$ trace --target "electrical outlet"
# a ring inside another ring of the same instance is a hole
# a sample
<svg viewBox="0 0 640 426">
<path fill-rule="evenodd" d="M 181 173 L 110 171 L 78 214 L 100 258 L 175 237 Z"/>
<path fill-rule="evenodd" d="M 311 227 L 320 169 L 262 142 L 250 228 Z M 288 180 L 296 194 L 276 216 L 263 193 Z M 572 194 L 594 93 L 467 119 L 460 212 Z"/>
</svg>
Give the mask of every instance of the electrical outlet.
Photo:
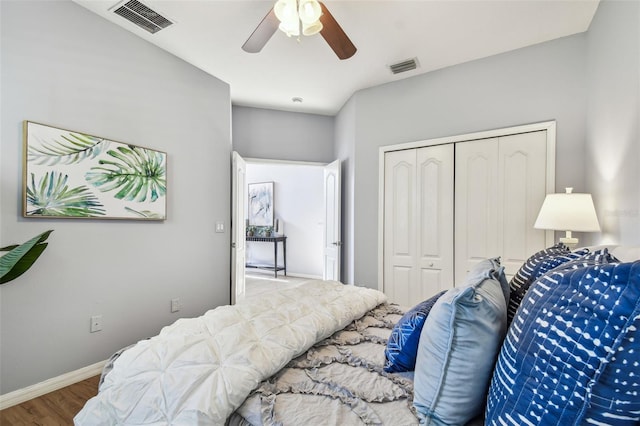
<svg viewBox="0 0 640 426">
<path fill-rule="evenodd" d="M 102 330 L 102 315 L 96 315 L 91 317 L 90 324 L 90 332 L 92 333 L 97 332 Z"/>
<path fill-rule="evenodd" d="M 172 313 L 177 312 L 180 310 L 180 299 L 178 298 L 176 298 L 171 300 L 171 311 Z"/>
</svg>

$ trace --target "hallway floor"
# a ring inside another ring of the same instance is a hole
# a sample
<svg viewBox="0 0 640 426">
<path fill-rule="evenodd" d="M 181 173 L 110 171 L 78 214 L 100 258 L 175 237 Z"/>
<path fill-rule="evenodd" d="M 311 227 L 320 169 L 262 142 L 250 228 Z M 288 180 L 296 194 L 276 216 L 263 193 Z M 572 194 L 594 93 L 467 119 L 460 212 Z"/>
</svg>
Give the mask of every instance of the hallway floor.
<svg viewBox="0 0 640 426">
<path fill-rule="evenodd" d="M 304 278 L 289 276 L 284 276 L 279 274 L 278 278 L 275 278 L 272 273 L 266 274 L 255 272 L 250 273 L 246 272 L 246 298 L 251 298 L 261 296 L 274 290 L 289 287 L 295 287 L 311 280 L 310 278 Z"/>
</svg>

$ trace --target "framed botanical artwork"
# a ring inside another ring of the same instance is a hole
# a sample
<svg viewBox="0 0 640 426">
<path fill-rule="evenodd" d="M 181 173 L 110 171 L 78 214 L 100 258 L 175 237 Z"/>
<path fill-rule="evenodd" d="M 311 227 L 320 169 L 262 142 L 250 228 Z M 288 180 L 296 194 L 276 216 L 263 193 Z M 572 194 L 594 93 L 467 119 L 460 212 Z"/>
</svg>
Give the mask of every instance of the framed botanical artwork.
<svg viewBox="0 0 640 426">
<path fill-rule="evenodd" d="M 163 152 L 110 140 L 105 138 L 28 121 L 24 121 L 23 211 L 23 216 L 30 218 L 81 218 L 166 220 L 166 210 L 167 155 Z"/>
<path fill-rule="evenodd" d="M 248 184 L 248 218 L 250 226 L 273 226 L 274 216 L 274 182 L 263 182 L 261 183 L 252 183 Z"/>
</svg>

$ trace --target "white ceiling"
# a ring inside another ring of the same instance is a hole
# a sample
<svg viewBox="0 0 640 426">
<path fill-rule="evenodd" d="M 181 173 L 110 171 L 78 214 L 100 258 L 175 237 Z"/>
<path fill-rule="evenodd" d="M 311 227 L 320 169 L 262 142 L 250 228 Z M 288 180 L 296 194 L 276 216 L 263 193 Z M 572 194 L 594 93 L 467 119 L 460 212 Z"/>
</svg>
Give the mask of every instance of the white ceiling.
<svg viewBox="0 0 640 426">
<path fill-rule="evenodd" d="M 176 23 L 155 34 L 150 34 L 109 10 L 121 1 L 111 0 L 72 0 L 80 5 L 220 79 L 230 84 L 232 104 L 331 115 L 336 114 L 353 93 L 358 90 L 569 35 L 586 31 L 598 6 L 598 0 L 398 0 L 376 1 L 354 0 L 323 0 L 326 6 L 359 50 L 351 59 L 339 60 L 320 35 L 293 39 L 278 30 L 259 54 L 249 54 L 240 48 L 276 0 L 139 0 Z M 389 65 L 414 57 L 419 61 L 419 69 L 396 75 L 390 73 Z M 303 103 L 293 103 L 292 97 L 303 97 Z"/>
</svg>

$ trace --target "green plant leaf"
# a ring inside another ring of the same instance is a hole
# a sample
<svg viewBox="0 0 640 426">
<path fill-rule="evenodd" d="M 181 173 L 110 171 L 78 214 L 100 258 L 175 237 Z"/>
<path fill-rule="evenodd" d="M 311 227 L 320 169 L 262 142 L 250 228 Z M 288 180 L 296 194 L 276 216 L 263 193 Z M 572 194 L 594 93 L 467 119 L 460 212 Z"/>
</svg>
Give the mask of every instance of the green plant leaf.
<svg viewBox="0 0 640 426">
<path fill-rule="evenodd" d="M 115 150 L 110 150 L 106 153 L 114 159 L 99 160 L 100 166 L 93 167 L 85 176 L 86 180 L 104 192 L 117 190 L 115 198 L 128 201 L 143 202 L 149 200 L 153 202 L 166 194 L 166 173 L 165 162 L 163 153 L 129 145 L 119 147 Z"/>
<path fill-rule="evenodd" d="M 29 146 L 28 153 L 28 161 L 32 163 L 41 165 L 72 164 L 77 163 L 88 158 L 94 158 L 101 154 L 109 147 L 110 141 L 79 133 L 68 132 L 70 133 L 60 135 L 61 140 L 46 141 L 38 139 L 39 145 L 33 144 Z"/>
<path fill-rule="evenodd" d="M 14 248 L 0 258 L 0 284 L 8 282 L 20 276 L 29 269 L 42 253 L 48 244 L 44 242 L 54 230 L 49 230 L 31 239 L 23 244 L 16 246 L 9 246 Z"/>
<path fill-rule="evenodd" d="M 160 219 L 164 217 L 164 215 L 160 213 L 151 211 L 149 210 L 144 210 L 138 211 L 128 207 L 125 207 L 125 210 L 143 218 L 147 218 Z"/>
<path fill-rule="evenodd" d="M 27 215 L 35 215 L 65 217 L 96 217 L 105 215 L 106 211 L 95 195 L 85 185 L 70 189 L 67 184 L 68 176 L 55 171 L 48 172 L 39 180 L 36 186 L 34 173 L 31 174 L 31 180 L 27 188 L 27 206 L 32 206 L 36 208 L 27 211 Z"/>
</svg>

